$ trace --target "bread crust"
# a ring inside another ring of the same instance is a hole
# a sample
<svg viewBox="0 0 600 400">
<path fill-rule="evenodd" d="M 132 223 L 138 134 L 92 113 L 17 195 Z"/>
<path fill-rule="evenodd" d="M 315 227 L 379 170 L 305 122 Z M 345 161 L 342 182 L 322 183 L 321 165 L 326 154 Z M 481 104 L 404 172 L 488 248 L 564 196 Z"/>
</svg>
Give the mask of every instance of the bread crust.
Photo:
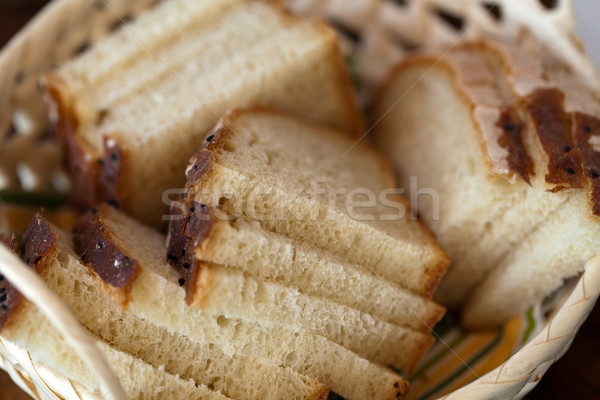
<svg viewBox="0 0 600 400">
<path fill-rule="evenodd" d="M 576 149 L 568 128 L 568 117 L 564 111 L 564 95 L 559 89 L 538 89 L 531 93 L 525 100 L 526 107 L 533 120 L 533 124 L 540 143 L 548 158 L 548 171 L 544 181 L 554 186 L 551 190 L 556 192 L 572 188 L 583 188 L 582 174 L 579 157 L 579 149 Z"/>
<path fill-rule="evenodd" d="M 547 173 L 545 179 L 553 193 L 569 189 L 579 189 L 587 187 L 592 214 L 600 216 L 600 184 L 596 177 L 600 170 L 599 152 L 595 152 L 593 147 L 586 140 L 582 140 L 581 130 L 577 128 L 582 119 L 587 119 L 586 130 L 591 131 L 594 117 L 582 112 L 569 113 L 565 111 L 565 96 L 560 89 L 550 83 L 550 87 L 536 89 L 523 98 L 514 93 L 515 99 L 507 100 L 507 105 L 495 125 L 504 131 L 498 141 L 500 145 L 508 150 L 507 163 L 512 173 L 531 186 L 531 176 L 535 175 L 535 164 L 523 140 L 523 135 L 528 126 L 518 115 L 516 111 L 522 108 L 532 121 L 536 136 L 547 163 Z M 434 55 L 416 55 L 398 65 L 378 89 L 376 98 L 380 98 L 384 90 L 406 69 L 419 64 L 436 66 L 444 68 L 453 75 L 455 88 L 474 109 L 479 105 L 468 96 L 468 90 L 460 85 L 458 66 L 446 59 L 439 59 Z M 493 46 L 482 42 L 464 44 L 457 49 L 470 48 L 476 51 L 492 54 L 506 62 Z M 481 138 L 482 151 L 486 158 L 491 174 L 495 175 L 493 164 L 489 158 L 488 147 L 482 131 L 478 128 Z M 375 110 L 377 115 L 383 113 L 382 105 L 376 102 Z M 502 66 L 509 75 L 511 70 L 507 64 Z M 585 162 L 582 157 L 582 153 L 586 153 Z M 591 132 L 584 133 L 591 136 Z"/>
<path fill-rule="evenodd" d="M 46 92 L 46 98 L 55 127 L 56 134 L 61 144 L 64 164 L 73 182 L 71 194 L 71 203 L 81 210 L 87 210 L 99 203 L 106 201 L 116 206 L 122 203 L 124 186 L 123 177 L 127 154 L 126 150 L 114 139 L 109 137 L 104 138 L 104 152 L 100 153 L 92 148 L 85 140 L 80 131 L 83 121 L 80 120 L 82 113 L 77 111 L 77 105 L 74 98 L 65 82 L 55 74 L 47 73 L 42 79 Z"/>
<path fill-rule="evenodd" d="M 573 113 L 573 131 L 575 143 L 580 152 L 582 171 L 588 182 L 589 197 L 592 203 L 592 213 L 598 217 L 600 214 L 600 157 L 592 144 L 590 143 L 591 137 L 600 137 L 600 118 L 581 113 Z"/>
<path fill-rule="evenodd" d="M 0 333 L 5 333 L 3 330 L 8 327 L 15 318 L 24 299 L 20 293 L 10 283 L 3 275 L 0 275 Z M 4 234 L 0 234 L 0 242 L 16 253 L 15 239 L 15 235 L 5 236 Z"/>
<path fill-rule="evenodd" d="M 193 303 L 198 290 L 201 286 L 203 265 L 195 256 L 195 248 L 209 236 L 214 225 L 215 221 L 208 207 L 192 200 L 188 201 L 183 201 L 184 208 L 177 204 L 173 204 L 171 208 L 171 213 L 174 218 L 169 229 L 168 249 L 168 253 L 167 257 L 168 261 L 175 269 L 179 273 L 181 286 L 185 286 L 186 296 L 186 300 L 188 304 Z"/>
<path fill-rule="evenodd" d="M 489 145 L 482 131 L 478 128 L 480 144 L 490 175 L 503 175 L 509 177 L 516 176 L 529 184 L 531 175 L 533 175 L 533 162 L 524 142 L 522 132 L 524 122 L 520 120 L 515 107 L 508 101 L 504 101 L 504 106 L 499 110 L 496 120 L 491 124 L 497 131 L 497 145 L 506 150 L 506 155 L 503 159 L 499 160 L 491 156 Z M 384 81 L 376 90 L 375 99 L 375 115 L 382 115 L 386 113 L 381 102 L 385 91 L 405 69 L 412 68 L 421 64 L 426 71 L 433 66 L 444 69 L 453 76 L 454 88 L 471 107 L 472 111 L 472 118 L 475 126 L 480 126 L 475 115 L 475 110 L 478 105 L 470 94 L 471 88 L 459 81 L 462 66 L 446 57 L 436 54 L 422 54 L 413 56 L 396 66 Z M 470 42 L 457 47 L 455 51 L 466 51 L 483 52 L 486 46 L 483 42 Z"/>
<path fill-rule="evenodd" d="M 48 261 L 56 256 L 58 252 L 57 243 L 58 234 L 51 231 L 48 222 L 42 217 L 39 211 L 34 217 L 28 228 L 24 233 L 20 248 L 20 255 L 22 259 L 27 265 L 38 273 L 42 275 Z M 0 282 L 0 332 L 7 337 L 10 336 L 11 326 L 18 323 L 21 314 L 26 313 L 26 307 L 28 303 L 21 293 L 6 279 L 3 276 Z M 11 238 L 3 237 L 2 242 L 8 245 L 13 251 L 17 252 L 14 235 Z"/>
<path fill-rule="evenodd" d="M 83 263 L 89 267 L 99 279 L 104 289 L 115 302 L 122 307 L 126 307 L 135 280 L 141 271 L 137 261 L 128 255 L 110 233 L 103 223 L 102 208 L 109 206 L 103 204 L 99 209 L 94 209 L 83 215 L 76 226 L 73 240 L 76 253 L 81 257 Z"/>
</svg>

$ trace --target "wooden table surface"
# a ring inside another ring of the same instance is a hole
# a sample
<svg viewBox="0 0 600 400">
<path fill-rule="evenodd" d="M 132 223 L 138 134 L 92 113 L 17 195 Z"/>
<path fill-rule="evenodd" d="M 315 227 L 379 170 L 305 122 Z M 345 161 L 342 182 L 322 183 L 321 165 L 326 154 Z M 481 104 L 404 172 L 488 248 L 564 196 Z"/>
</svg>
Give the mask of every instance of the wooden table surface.
<svg viewBox="0 0 600 400">
<path fill-rule="evenodd" d="M 579 333 L 570 350 L 561 360 L 553 365 L 537 387 L 526 398 L 530 400 L 567 399 L 572 400 L 600 400 L 600 305 L 593 310 L 592 314 Z M 0 0 L 0 47 L 26 23 L 44 4 L 45 0 Z M 25 400 L 30 398 L 13 384 L 7 374 L 0 370 L 0 400 Z"/>
</svg>

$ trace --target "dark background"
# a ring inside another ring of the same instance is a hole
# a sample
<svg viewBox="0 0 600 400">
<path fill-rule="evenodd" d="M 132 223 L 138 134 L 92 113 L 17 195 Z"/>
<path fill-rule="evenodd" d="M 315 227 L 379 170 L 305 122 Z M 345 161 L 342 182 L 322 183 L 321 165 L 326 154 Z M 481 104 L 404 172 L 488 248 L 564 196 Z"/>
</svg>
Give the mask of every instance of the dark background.
<svg viewBox="0 0 600 400">
<path fill-rule="evenodd" d="M 553 365 L 537 387 L 527 396 L 528 400 L 566 399 L 581 400 L 600 400 L 600 305 L 598 305 L 579 333 L 570 350 L 560 361 Z M 45 0 L 0 0 L 0 48 L 47 2 Z M 6 373 L 0 370 L 0 400 L 26 400 L 30 398 L 21 391 L 12 382 Z"/>
</svg>

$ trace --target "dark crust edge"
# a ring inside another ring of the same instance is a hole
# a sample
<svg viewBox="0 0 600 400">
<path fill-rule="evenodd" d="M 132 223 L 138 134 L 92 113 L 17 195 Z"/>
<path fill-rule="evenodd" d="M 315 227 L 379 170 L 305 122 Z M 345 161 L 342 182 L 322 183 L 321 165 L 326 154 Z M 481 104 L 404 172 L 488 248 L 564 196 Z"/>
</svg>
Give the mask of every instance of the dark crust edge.
<svg viewBox="0 0 600 400">
<path fill-rule="evenodd" d="M 175 218 L 171 221 L 170 232 L 170 238 L 168 246 L 168 263 L 174 267 L 180 277 L 179 284 L 185 287 L 187 304 L 190 304 L 194 299 L 197 289 L 196 285 L 198 276 L 202 270 L 202 262 L 195 257 L 195 250 L 210 234 L 215 223 L 215 219 L 207 206 L 191 200 L 172 204 L 171 209 L 171 215 Z"/>
<path fill-rule="evenodd" d="M 564 95 L 560 90 L 553 88 L 547 89 L 537 89 L 525 98 L 525 105 L 533 121 L 539 141 L 548 158 L 548 172 L 545 177 L 546 182 L 556 186 L 550 190 L 556 192 L 571 188 L 583 188 L 583 183 L 579 149 L 575 148 L 571 137 L 570 120 L 564 111 Z"/>
<path fill-rule="evenodd" d="M 103 222 L 103 215 L 101 210 L 93 209 L 81 217 L 76 226 L 73 239 L 75 251 L 81 258 L 82 262 L 91 269 L 102 282 L 117 290 L 120 295 L 123 306 L 127 304 L 133 284 L 140 272 L 140 268 L 138 262 L 127 254 L 117 242 Z"/>
<path fill-rule="evenodd" d="M 55 122 L 55 132 L 61 144 L 64 164 L 72 180 L 71 203 L 81 210 L 87 210 L 99 203 L 106 201 L 116 206 L 121 203 L 123 174 L 126 157 L 126 151 L 113 139 L 105 138 L 104 145 L 104 154 L 97 154 L 80 136 L 81 122 L 74 105 L 70 99 L 67 85 L 57 76 L 53 74 L 46 74 L 43 80 L 49 105 L 55 112 L 57 118 Z"/>
<path fill-rule="evenodd" d="M 28 266 L 38 273 L 41 273 L 46 260 L 54 256 L 58 252 L 57 245 L 58 233 L 51 231 L 49 223 L 42 217 L 40 212 L 38 212 L 24 233 L 20 247 L 21 258 Z M 18 314 L 18 310 L 25 304 L 25 299 L 19 291 L 6 279 L 3 276 L 0 282 L 0 331 L 10 326 L 14 316 Z M 17 251 L 13 234 L 13 238 L 0 237 L 3 243 L 7 244 L 15 253 Z"/>
<path fill-rule="evenodd" d="M 518 117 L 516 111 L 512 108 L 507 107 L 503 110 L 496 124 L 502 131 L 502 135 L 498 140 L 498 144 L 508 151 L 507 162 L 510 170 L 524 181 L 531 186 L 531 181 L 530 177 L 535 174 L 534 167 L 534 163 L 525 146 L 523 138 L 523 131 L 525 127 L 525 123 Z"/>
<path fill-rule="evenodd" d="M 23 299 L 22 295 L 10 283 L 3 275 L 0 275 L 0 333 L 5 325 L 9 322 L 11 314 L 15 311 Z M 0 234 L 0 242 L 5 245 L 11 250 L 16 253 L 15 239 L 15 235 L 7 236 Z"/>
<path fill-rule="evenodd" d="M 575 112 L 572 117 L 573 121 L 573 135 L 577 148 L 580 152 L 582 169 L 587 181 L 592 213 L 597 216 L 600 216 L 600 153 L 595 151 L 593 147 L 589 142 L 591 136 L 600 137 L 600 119 L 583 113 Z"/>
<path fill-rule="evenodd" d="M 201 149 L 191 158 L 189 166 L 186 172 L 186 190 L 181 196 L 181 200 L 172 202 L 171 207 L 171 220 L 169 228 L 169 237 L 167 257 L 167 261 L 176 271 L 180 275 L 179 284 L 185 288 L 187 304 L 191 304 L 195 296 L 197 289 L 196 285 L 198 277 L 202 269 L 202 263 L 195 257 L 195 250 L 209 235 L 215 223 L 214 216 L 208 207 L 195 201 L 194 196 L 195 187 L 210 170 L 216 157 L 212 150 L 224 147 L 230 130 L 225 126 L 217 126 L 206 139 Z"/>
</svg>

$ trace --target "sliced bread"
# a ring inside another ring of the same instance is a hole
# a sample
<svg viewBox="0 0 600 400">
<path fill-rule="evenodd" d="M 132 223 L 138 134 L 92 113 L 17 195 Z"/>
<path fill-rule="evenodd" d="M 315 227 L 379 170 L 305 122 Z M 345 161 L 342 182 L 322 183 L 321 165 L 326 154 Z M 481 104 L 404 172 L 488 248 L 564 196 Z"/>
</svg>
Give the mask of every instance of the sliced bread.
<svg viewBox="0 0 600 400">
<path fill-rule="evenodd" d="M 264 230 L 256 223 L 240 217 L 231 221 L 220 220 L 207 213 L 203 228 L 196 232 L 184 231 L 177 221 L 171 224 L 168 259 L 182 271 L 186 270 L 182 264 L 191 264 L 191 269 L 183 273 L 195 282 L 197 270 L 193 264 L 198 261 L 233 267 L 260 279 L 276 281 L 284 285 L 293 287 L 310 296 L 325 298 L 372 315 L 388 322 L 423 332 L 430 332 L 435 323 L 441 319 L 445 310 L 434 302 L 402 288 L 397 284 L 383 279 L 356 264 L 344 260 L 306 243 Z M 186 211 L 202 207 L 193 201 L 181 201 L 178 207 L 173 207 L 173 216 L 182 211 L 182 205 Z M 195 235 L 201 232 L 202 240 L 195 241 Z"/>
<path fill-rule="evenodd" d="M 10 317 L 11 323 L 4 329 L 0 330 L 0 334 L 19 347 L 27 350 L 34 362 L 39 363 L 59 373 L 73 382 L 81 385 L 91 392 L 99 392 L 98 384 L 94 373 L 83 363 L 78 355 L 54 328 L 50 322 L 30 303 L 26 302 Z M 199 386 L 194 380 L 181 378 L 176 375 L 166 372 L 164 367 L 155 367 L 125 352 L 119 350 L 100 338 L 95 338 L 95 342 L 101 353 L 113 370 L 123 387 L 129 399 L 196 399 L 225 400 L 230 398 L 201 384 Z"/>
<path fill-rule="evenodd" d="M 128 252 L 123 250 L 110 233 L 99 232 L 93 246 L 86 253 L 84 259 L 90 267 L 84 266 L 70 245 L 64 242 L 65 234 L 58 236 L 60 252 L 55 260 L 54 277 L 47 279 L 49 285 L 57 291 L 81 321 L 93 332 L 154 365 L 165 365 L 166 369 L 183 377 L 191 377 L 234 398 L 321 398 L 327 395 L 327 385 L 346 398 L 396 398 L 407 391 L 407 383 L 400 376 L 388 369 L 378 366 L 319 336 L 283 328 L 272 328 L 240 320 L 213 315 L 187 305 L 184 290 L 180 286 L 177 274 L 167 264 L 160 270 L 146 269 L 142 258 L 136 259 Z M 139 253 L 155 254 L 141 244 L 136 248 Z M 90 241 L 79 237 L 77 247 Z M 148 234 L 160 235 L 147 227 Z"/>
<path fill-rule="evenodd" d="M 94 334 L 118 348 L 158 368 L 162 366 L 168 372 L 196 382 L 236 399 L 253 399 L 258 398 L 321 399 L 327 397 L 328 388 L 315 380 L 277 365 L 261 362 L 249 354 L 231 353 L 213 341 L 210 333 L 217 337 L 222 330 L 215 320 L 208 320 L 213 326 L 207 327 L 195 325 L 198 330 L 209 331 L 207 335 L 199 340 L 180 333 L 172 326 L 155 324 L 131 310 L 137 302 L 130 302 L 128 311 L 123 310 L 107 293 L 114 295 L 117 290 L 112 290 L 95 272 L 81 263 L 80 258 L 74 251 L 71 236 L 47 224 L 38 214 L 28 229 L 31 233 L 22 245 L 38 249 L 40 243 L 45 243 L 43 250 L 49 254 L 38 262 L 40 275 L 51 289 L 55 291 L 67 305 L 79 321 Z M 173 324 L 180 319 L 173 311 L 169 311 L 165 299 L 176 297 L 180 289 L 183 298 L 183 291 L 174 283 L 175 290 L 169 292 L 160 285 L 169 286 L 164 278 L 155 277 L 154 281 L 146 286 L 149 310 L 157 303 L 162 304 L 163 321 L 170 318 Z M 120 265 L 124 275 L 114 275 L 121 279 L 127 275 L 130 265 L 125 258 Z M 138 279 L 144 280 L 147 275 L 140 271 Z M 104 249 L 103 244 L 95 243 Z M 153 280 L 151 276 L 146 282 Z"/>
<path fill-rule="evenodd" d="M 376 110 L 376 118 L 382 118 L 373 131 L 376 143 L 392 160 L 404 186 L 409 189 L 411 177 L 418 177 L 420 187 L 434 188 L 439 198 L 437 204 L 425 201 L 418 203 L 419 212 L 451 255 L 453 262 L 436 295 L 442 304 L 456 309 L 468 301 L 462 322 L 469 328 L 494 328 L 559 287 L 564 280 L 578 273 L 588 259 L 598 252 L 597 244 L 600 234 L 596 171 L 600 163 L 600 152 L 595 152 L 592 144 L 600 110 L 598 96 L 563 63 L 544 50 L 535 39 L 524 34 L 520 43 L 491 40 L 458 46 L 442 58 L 440 53 L 417 56 L 398 67 L 380 94 Z"/>
<path fill-rule="evenodd" d="M 191 162 L 187 172 L 187 186 L 182 198 L 207 206 L 221 219 L 244 217 L 257 222 L 263 229 L 314 245 L 421 295 L 431 296 L 448 265 L 448 258 L 429 231 L 411 216 L 406 204 L 394 189 L 394 179 L 383 158 L 370 148 L 351 139 L 345 134 L 303 121 L 267 108 L 253 108 L 234 111 L 224 117 Z M 193 229 L 184 218 L 179 230 Z"/>
<path fill-rule="evenodd" d="M 62 336 L 36 307 L 24 298 L 8 280 L 2 279 L 0 283 L 0 293 L 3 299 L 0 311 L 0 335 L 22 349 L 26 349 L 34 362 L 43 364 L 67 378 L 81 385 L 91 392 L 99 392 L 98 382 L 95 375 L 80 358 L 75 350 Z M 120 381 L 129 399 L 170 399 L 174 398 L 224 400 L 228 398 L 216 391 L 211 390 L 206 386 L 189 379 L 183 379 L 165 371 L 163 367 L 156 368 L 139 359 L 117 349 L 101 339 L 94 336 L 94 340 L 102 355 L 109 364 Z M 24 261 L 29 261 L 29 266 L 44 275 L 48 259 L 57 256 L 54 244 L 56 236 L 46 236 L 46 245 L 36 240 L 31 228 L 24 236 L 22 251 Z M 6 237 L 0 234 L 0 241 L 16 252 L 14 236 Z"/>
<path fill-rule="evenodd" d="M 196 267 L 196 275 L 193 279 L 185 275 L 188 302 L 210 314 L 254 322 L 276 329 L 282 326 L 296 330 L 316 333 L 344 347 L 365 358 L 385 365 L 389 365 L 410 374 L 435 340 L 430 334 L 391 324 L 371 315 L 326 299 L 306 295 L 295 288 L 286 286 L 279 283 L 249 276 L 239 269 L 201 261 Z M 165 268 L 167 250 L 162 235 L 146 235 L 146 228 L 136 221 L 110 206 L 101 205 L 88 223 L 80 224 L 77 238 L 88 238 L 87 250 L 96 244 L 94 232 L 100 230 L 107 235 L 134 259 L 143 261 L 144 268 L 160 270 Z M 202 217 L 197 212 L 193 218 Z M 152 253 L 140 249 L 152 249 Z"/>
<path fill-rule="evenodd" d="M 67 165 L 73 181 L 75 203 L 87 209 L 102 201 L 115 202 L 136 218 L 155 226 L 163 224 L 162 215 L 169 211 L 162 194 L 166 190 L 183 186 L 186 163 L 198 148 L 206 134 L 229 108 L 257 104 L 268 104 L 305 118 L 354 132 L 360 131 L 362 122 L 337 42 L 335 32 L 320 21 L 303 20 L 288 13 L 278 1 L 242 0 L 168 0 L 47 76 L 45 80 L 52 115 L 57 123 L 57 132 L 62 141 Z"/>
</svg>

